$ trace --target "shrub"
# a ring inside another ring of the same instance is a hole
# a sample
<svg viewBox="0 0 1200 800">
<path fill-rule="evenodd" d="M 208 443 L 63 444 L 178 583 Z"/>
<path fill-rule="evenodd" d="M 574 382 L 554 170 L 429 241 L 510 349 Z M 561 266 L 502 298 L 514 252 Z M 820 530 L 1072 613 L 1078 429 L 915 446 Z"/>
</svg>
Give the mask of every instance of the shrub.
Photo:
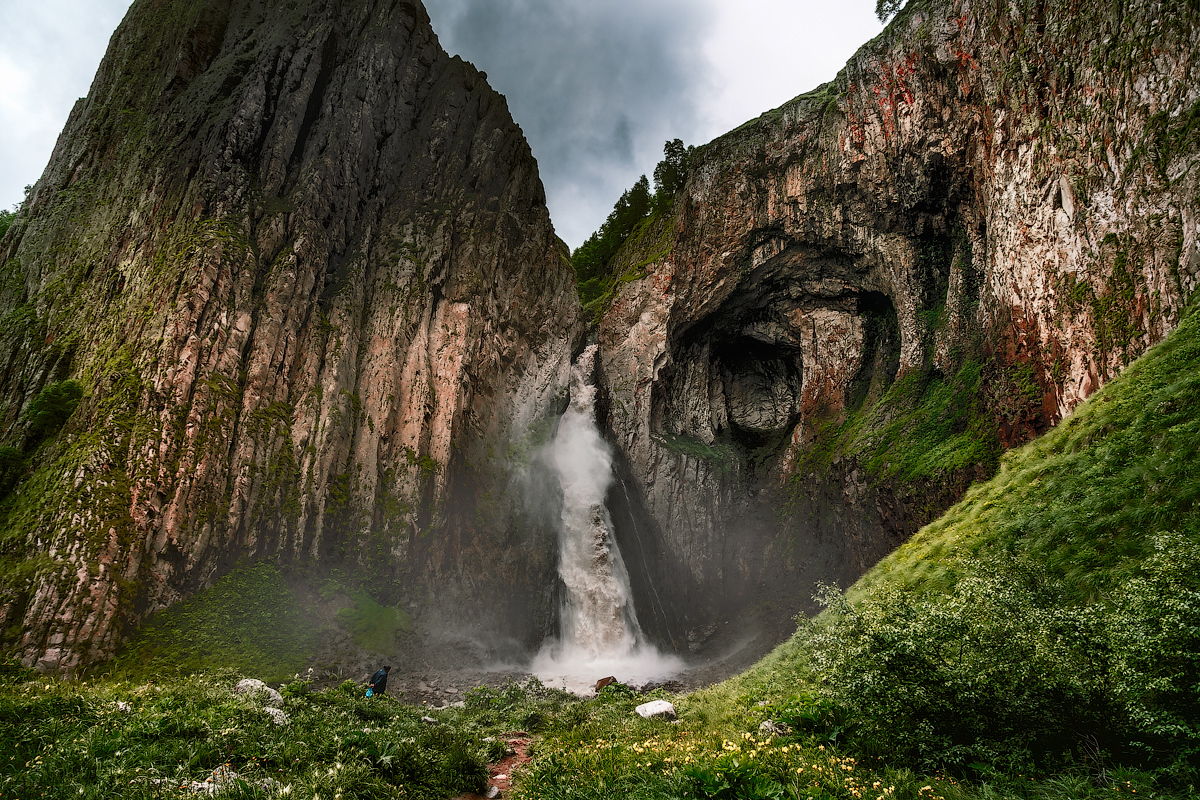
<svg viewBox="0 0 1200 800">
<path fill-rule="evenodd" d="M 17 685 L 0 680 L 0 780 L 0 796 L 132 800 L 195 795 L 177 787 L 205 779 L 224 765 L 242 776 L 245 784 L 221 795 L 225 797 L 403 798 L 432 800 L 483 789 L 486 773 L 480 741 L 449 725 L 422 724 L 417 711 L 391 701 L 345 696 L 335 689 L 286 699 L 287 725 L 275 725 L 255 701 L 232 693 L 233 678 L 192 677 L 153 685 L 50 682 Z M 278 782 L 275 790 L 260 788 L 267 779 Z M 372 716 L 365 724 L 359 710 L 368 710 Z"/>
<path fill-rule="evenodd" d="M 0 446 L 0 497 L 5 496 L 17 482 L 25 466 L 24 455 L 18 448 L 7 446 Z"/>
<path fill-rule="evenodd" d="M 30 403 L 23 414 L 26 425 L 27 446 L 32 447 L 57 433 L 75 410 L 83 396 L 82 386 L 75 380 L 68 380 L 48 385 L 41 390 Z"/>
<path fill-rule="evenodd" d="M 832 589 L 821 595 L 828 613 L 802 631 L 824 692 L 805 715 L 796 712 L 792 721 L 822 732 L 844 727 L 842 743 L 869 755 L 914 762 L 926 769 L 1000 768 L 1015 771 L 1030 764 L 1057 765 L 1084 755 L 1171 769 L 1177 783 L 1197 780 L 1186 763 L 1200 754 L 1200 701 L 1194 693 L 1200 674 L 1200 544 L 1173 535 L 1158 537 L 1155 557 L 1145 562 L 1138 577 L 1111 595 L 1086 604 L 1072 602 L 1071 588 L 1029 560 L 967 565 L 968 576 L 945 595 L 895 589 L 878 590 L 853 603 Z"/>
</svg>

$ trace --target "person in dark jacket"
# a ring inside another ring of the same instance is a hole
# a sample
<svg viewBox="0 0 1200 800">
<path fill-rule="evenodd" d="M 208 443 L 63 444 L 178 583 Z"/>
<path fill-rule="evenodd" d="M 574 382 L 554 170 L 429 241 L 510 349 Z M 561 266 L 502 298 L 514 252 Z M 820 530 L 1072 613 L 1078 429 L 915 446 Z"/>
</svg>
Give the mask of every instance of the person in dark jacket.
<svg viewBox="0 0 1200 800">
<path fill-rule="evenodd" d="M 390 670 L 390 666 L 385 665 L 373 674 L 368 684 L 367 696 L 381 695 L 385 693 L 388 674 Z"/>
</svg>

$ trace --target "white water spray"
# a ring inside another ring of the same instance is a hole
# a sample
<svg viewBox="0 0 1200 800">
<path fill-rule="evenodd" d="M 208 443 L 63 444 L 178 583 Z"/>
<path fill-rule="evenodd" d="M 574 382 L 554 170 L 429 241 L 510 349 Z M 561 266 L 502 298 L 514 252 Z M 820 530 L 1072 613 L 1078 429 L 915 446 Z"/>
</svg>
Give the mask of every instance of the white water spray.
<svg viewBox="0 0 1200 800">
<path fill-rule="evenodd" d="M 592 383 L 597 347 L 593 345 L 584 350 L 572 369 L 570 406 L 560 420 L 555 437 L 542 454 L 561 488 L 563 504 L 559 530 L 559 573 L 566 590 L 561 616 L 559 637 L 546 643 L 532 663 L 532 670 L 542 681 L 578 692 L 588 690 L 598 679 L 611 675 L 625 683 L 640 683 L 667 678 L 683 669 L 681 660 L 661 653 L 645 640 L 634 611 L 628 576 L 613 534 L 613 525 L 604 501 L 613 479 L 611 448 L 602 438 L 595 424 L 595 387 Z"/>
</svg>

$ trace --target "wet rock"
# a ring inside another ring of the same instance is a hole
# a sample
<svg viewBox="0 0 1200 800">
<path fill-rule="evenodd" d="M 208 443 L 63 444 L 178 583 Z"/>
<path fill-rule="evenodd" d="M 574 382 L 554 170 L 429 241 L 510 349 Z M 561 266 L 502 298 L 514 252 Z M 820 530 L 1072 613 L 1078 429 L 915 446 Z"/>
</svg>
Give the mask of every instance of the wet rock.
<svg viewBox="0 0 1200 800">
<path fill-rule="evenodd" d="M 785 736 L 792 733 L 791 727 L 784 723 L 781 723 L 770 720 L 766 720 L 761 723 L 759 727 L 759 732 L 764 734 L 771 735 Z"/>
<path fill-rule="evenodd" d="M 718 626 L 714 623 L 713 623 L 688 630 L 686 635 L 689 651 L 693 653 L 699 652 L 707 641 L 716 633 Z"/>
<path fill-rule="evenodd" d="M 501 790 L 496 786 L 492 785 L 487 788 L 484 796 L 490 800 L 495 800 L 495 798 L 499 798 L 501 795 Z"/>
</svg>

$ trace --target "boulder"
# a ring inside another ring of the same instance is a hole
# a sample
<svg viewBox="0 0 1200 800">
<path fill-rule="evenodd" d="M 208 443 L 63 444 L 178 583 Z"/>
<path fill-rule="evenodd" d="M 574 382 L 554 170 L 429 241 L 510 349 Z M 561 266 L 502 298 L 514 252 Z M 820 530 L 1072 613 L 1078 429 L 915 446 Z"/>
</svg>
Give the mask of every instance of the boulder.
<svg viewBox="0 0 1200 800">
<path fill-rule="evenodd" d="M 235 688 L 235 693 L 259 697 L 265 697 L 267 703 L 278 705 L 282 705 L 283 699 L 279 692 L 266 685 L 262 680 L 247 678 L 239 681 Z"/>
<path fill-rule="evenodd" d="M 277 725 L 282 726 L 288 724 L 290 720 L 286 712 L 280 709 L 272 707 L 265 707 L 263 710 L 272 720 Z"/>
<path fill-rule="evenodd" d="M 636 713 L 642 717 L 648 719 L 656 718 L 672 720 L 676 718 L 676 710 L 672 703 L 664 700 L 655 700 L 640 705 L 635 708 Z"/>
<path fill-rule="evenodd" d="M 771 720 L 765 720 L 760 724 L 759 729 L 760 733 L 782 736 L 792 733 L 791 727 L 784 723 L 778 723 Z"/>
</svg>

